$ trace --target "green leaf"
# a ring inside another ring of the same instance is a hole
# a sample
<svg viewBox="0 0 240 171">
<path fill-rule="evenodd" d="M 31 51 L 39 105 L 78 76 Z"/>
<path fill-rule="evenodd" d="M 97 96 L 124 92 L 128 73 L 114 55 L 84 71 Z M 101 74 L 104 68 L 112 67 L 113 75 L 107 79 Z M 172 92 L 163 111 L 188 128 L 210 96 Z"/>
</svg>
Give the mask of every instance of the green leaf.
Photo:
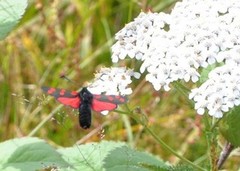
<svg viewBox="0 0 240 171">
<path fill-rule="evenodd" d="M 70 167 L 70 165 L 63 160 L 60 154 L 55 151 L 56 150 L 42 140 L 35 138 L 25 137 L 27 138 L 19 138 L 10 140 L 0 143 L 0 170 L 3 171 L 16 171 L 37 170 L 42 169 L 47 167 L 58 168 L 65 167 Z"/>
<path fill-rule="evenodd" d="M 24 13 L 27 6 L 27 0 L 0 0 L 0 40 L 5 38 L 10 31 L 11 31 L 21 18 Z"/>
<path fill-rule="evenodd" d="M 221 121 L 220 128 L 220 130 L 225 139 L 229 142 L 236 147 L 239 147 L 240 145 L 240 123 L 239 125 L 240 119 L 240 106 L 234 107 L 230 112 L 226 113 L 224 117 Z"/>
<path fill-rule="evenodd" d="M 193 108 L 194 104 L 192 100 L 189 100 L 189 92 L 191 91 L 180 82 L 178 81 L 176 81 L 172 83 L 172 84 L 177 91 L 182 95 L 185 97 L 186 101 L 188 101 L 190 106 L 192 106 Z"/>
<path fill-rule="evenodd" d="M 209 72 L 211 72 L 215 67 L 216 69 L 216 64 L 212 64 L 214 65 L 209 65 L 205 68 L 203 68 L 200 75 L 200 79 L 199 80 L 200 84 L 204 83 L 207 79 L 208 81 L 208 76 Z"/>
<path fill-rule="evenodd" d="M 75 168 L 71 170 L 79 170 L 90 171 L 95 170 L 100 171 L 104 170 L 108 171 L 115 170 L 113 171 L 127 170 L 125 169 L 131 170 L 146 171 L 153 170 L 149 168 L 154 168 L 154 170 L 158 169 L 162 168 L 166 168 L 170 167 L 162 161 L 151 155 L 147 153 L 141 152 L 136 151 L 130 148 L 124 143 L 120 142 L 116 143 L 117 142 L 111 142 L 103 141 L 100 143 L 92 143 L 84 145 L 81 145 L 69 148 L 59 149 L 58 151 L 62 154 L 64 159 L 71 164 Z"/>
<path fill-rule="evenodd" d="M 160 170 L 165 170 L 167 171 L 169 169 L 169 165 L 165 164 L 162 160 L 158 159 L 152 155 L 149 154 L 145 152 L 140 152 L 132 149 L 127 146 L 123 146 L 115 149 L 110 152 L 104 160 L 104 169 L 105 167 L 107 171 L 121 171 L 125 170 L 138 171 Z"/>
<path fill-rule="evenodd" d="M 109 143 L 104 141 L 100 143 L 90 143 L 83 145 L 77 145 L 73 147 L 59 149 L 58 152 L 62 154 L 63 158 L 68 162 L 75 168 L 71 170 L 82 170 L 87 171 L 98 170 L 98 171 L 102 170 L 103 162 L 103 160 L 107 153 L 111 150 L 119 146 L 123 146 L 125 144 L 121 143 Z"/>
<path fill-rule="evenodd" d="M 195 169 L 191 166 L 183 164 L 179 164 L 177 165 L 172 167 L 167 171 L 194 171 L 197 169 Z"/>
<path fill-rule="evenodd" d="M 224 63 L 222 62 L 220 63 L 215 63 L 211 65 L 209 65 L 205 68 L 203 68 L 200 75 L 200 79 L 199 80 L 200 84 L 204 83 L 207 79 L 208 81 L 208 75 L 211 71 L 217 67 L 224 65 Z"/>
</svg>

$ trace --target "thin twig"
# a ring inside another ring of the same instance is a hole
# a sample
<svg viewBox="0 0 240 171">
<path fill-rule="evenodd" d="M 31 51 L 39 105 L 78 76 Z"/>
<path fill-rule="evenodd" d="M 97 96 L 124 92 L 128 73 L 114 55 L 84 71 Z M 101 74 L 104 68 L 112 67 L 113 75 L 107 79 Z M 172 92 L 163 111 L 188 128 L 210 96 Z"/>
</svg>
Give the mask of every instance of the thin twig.
<svg viewBox="0 0 240 171">
<path fill-rule="evenodd" d="M 226 160 L 229 156 L 232 151 L 235 147 L 229 142 L 227 142 L 224 147 L 222 151 L 218 160 L 217 165 L 218 169 L 222 169 L 221 168 Z"/>
</svg>

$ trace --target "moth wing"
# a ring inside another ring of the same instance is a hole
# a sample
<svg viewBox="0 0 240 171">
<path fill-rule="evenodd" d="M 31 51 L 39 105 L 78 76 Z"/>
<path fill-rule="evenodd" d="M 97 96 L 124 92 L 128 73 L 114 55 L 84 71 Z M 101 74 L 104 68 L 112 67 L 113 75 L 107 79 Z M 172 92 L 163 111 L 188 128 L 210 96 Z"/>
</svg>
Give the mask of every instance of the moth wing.
<svg viewBox="0 0 240 171">
<path fill-rule="evenodd" d="M 75 91 L 69 91 L 64 89 L 60 89 L 48 87 L 43 86 L 45 87 L 42 87 L 42 90 L 47 93 L 47 94 L 52 96 L 58 101 L 63 104 L 67 106 L 69 106 L 76 109 L 79 108 L 81 101 L 79 95 L 79 93 Z"/>
<path fill-rule="evenodd" d="M 121 104 L 126 103 L 127 99 L 125 96 L 106 95 L 102 95 L 102 94 L 100 95 L 93 95 L 92 108 L 95 111 L 99 112 L 104 111 L 108 111 L 116 109 L 118 104 Z"/>
<path fill-rule="evenodd" d="M 117 108 L 117 104 L 112 103 L 108 102 L 101 101 L 94 99 L 93 98 L 92 104 L 92 108 L 93 110 L 98 112 L 107 111 L 113 110 Z"/>
<path fill-rule="evenodd" d="M 114 95 L 106 95 L 102 94 L 100 95 L 93 95 L 93 99 L 99 100 L 100 101 L 112 103 L 117 104 L 121 104 L 126 103 L 128 99 L 127 98 L 126 96 L 122 96 L 118 95 L 120 96 Z"/>
</svg>

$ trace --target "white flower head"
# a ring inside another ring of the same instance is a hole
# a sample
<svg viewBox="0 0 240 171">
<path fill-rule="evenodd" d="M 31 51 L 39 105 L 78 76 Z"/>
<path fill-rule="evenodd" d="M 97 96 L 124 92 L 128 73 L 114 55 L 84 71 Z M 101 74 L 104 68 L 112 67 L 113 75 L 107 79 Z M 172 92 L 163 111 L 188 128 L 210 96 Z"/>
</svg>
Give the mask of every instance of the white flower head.
<svg viewBox="0 0 240 171">
<path fill-rule="evenodd" d="M 151 83 L 157 91 L 162 87 L 167 90 L 170 83 L 177 80 L 184 79 L 186 82 L 191 81 L 195 82 L 199 80 L 198 68 L 207 66 L 216 62 L 226 61 L 231 62 L 240 51 L 240 16 L 238 11 L 240 11 L 240 4 L 238 0 L 222 1 L 224 0 L 216 0 L 212 1 L 208 0 L 183 0 L 182 2 L 178 2 L 170 14 L 160 13 L 154 13 L 150 12 L 146 13 L 141 12 L 137 18 L 132 22 L 128 23 L 125 27 L 116 34 L 116 38 L 117 42 L 112 46 L 112 58 L 113 62 L 117 62 L 128 57 L 143 61 L 140 69 L 141 73 L 147 72 L 147 80 Z"/>
<path fill-rule="evenodd" d="M 132 93 L 132 89 L 129 87 L 128 87 L 131 82 L 132 82 L 131 77 L 139 78 L 139 73 L 132 71 L 134 70 L 127 69 L 124 67 L 114 67 L 110 68 L 102 68 L 99 72 L 95 74 L 95 78 L 93 82 L 94 83 L 89 84 L 88 88 L 91 93 L 96 94 L 101 94 L 103 93 L 107 95 L 128 95 Z"/>
<path fill-rule="evenodd" d="M 220 118 L 222 117 L 224 112 L 228 112 L 231 108 L 240 104 L 240 73 L 239 71 L 240 65 L 234 66 L 236 65 L 230 65 L 226 64 L 213 70 L 209 73 L 209 79 L 198 88 L 193 89 L 189 96 L 189 98 L 194 100 L 195 102 L 195 109 L 197 110 L 198 114 L 203 114 L 206 108 L 208 110 L 210 115 L 216 117 L 216 118 Z"/>
<path fill-rule="evenodd" d="M 200 87 L 192 91 L 190 97 L 196 102 L 195 107 L 198 113 L 203 114 L 207 109 L 210 115 L 217 117 L 222 117 L 223 113 L 229 111 L 230 108 L 240 103 L 239 92 L 237 83 L 232 80 L 224 79 L 225 76 L 238 78 L 237 74 L 231 70 L 240 66 L 240 17 L 239 13 L 240 9 L 240 0 L 231 0 L 227 1 L 221 0 L 184 0 L 177 3 L 170 14 L 160 13 L 154 13 L 150 12 L 146 13 L 141 12 L 133 21 L 129 23 L 121 30 L 116 35 L 117 42 L 112 46 L 112 61 L 117 62 L 128 57 L 141 61 L 140 73 L 146 72 L 146 80 L 150 82 L 157 91 L 164 87 L 165 91 L 170 89 L 169 85 L 174 81 L 180 80 L 197 82 L 200 76 L 199 71 L 199 67 L 205 67 L 217 62 L 221 62 L 228 66 L 217 68 L 210 73 L 209 80 Z M 223 86 L 222 82 L 233 84 L 232 86 Z M 230 75 L 226 70 L 230 68 Z M 215 78 L 211 75 L 215 75 Z"/>
</svg>

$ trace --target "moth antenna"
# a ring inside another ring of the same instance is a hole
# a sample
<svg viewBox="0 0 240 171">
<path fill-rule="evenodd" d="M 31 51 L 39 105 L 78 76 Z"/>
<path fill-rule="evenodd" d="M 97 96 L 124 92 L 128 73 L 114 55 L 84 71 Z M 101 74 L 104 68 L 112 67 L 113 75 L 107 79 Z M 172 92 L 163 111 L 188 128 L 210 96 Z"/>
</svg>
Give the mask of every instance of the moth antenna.
<svg viewBox="0 0 240 171">
<path fill-rule="evenodd" d="M 63 73 L 62 73 L 58 76 L 63 79 L 64 79 L 72 84 L 76 87 L 78 88 L 79 91 L 79 87 L 83 87 L 83 85 L 76 82 L 72 80 Z"/>
<path fill-rule="evenodd" d="M 73 81 L 69 78 L 63 73 L 61 75 L 60 73 L 60 78 L 64 79 L 75 85 L 77 85 L 77 83 Z"/>
</svg>

